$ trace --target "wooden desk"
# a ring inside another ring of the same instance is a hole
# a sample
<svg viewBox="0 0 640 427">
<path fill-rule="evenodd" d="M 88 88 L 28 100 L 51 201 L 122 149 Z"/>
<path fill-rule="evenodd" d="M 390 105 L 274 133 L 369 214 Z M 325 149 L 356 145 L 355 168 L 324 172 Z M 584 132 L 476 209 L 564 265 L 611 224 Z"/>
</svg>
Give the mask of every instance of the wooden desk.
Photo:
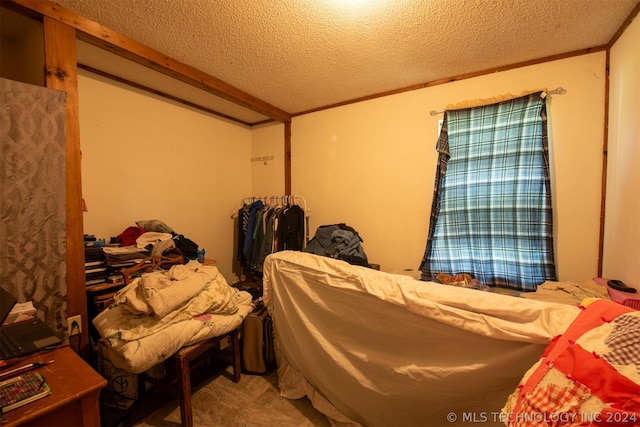
<svg viewBox="0 0 640 427">
<path fill-rule="evenodd" d="M 37 361 L 44 362 L 54 359 L 54 362 L 43 367 L 37 369 L 44 377 L 53 394 L 8 412 L 4 416 L 8 422 L 1 427 L 26 425 L 33 426 L 39 425 L 56 426 L 100 426 L 100 417 L 99 396 L 100 390 L 106 386 L 106 380 L 95 371 L 78 355 L 69 347 L 63 347 L 52 351 L 26 357 L 17 364 L 6 368 L 7 370 Z"/>
</svg>

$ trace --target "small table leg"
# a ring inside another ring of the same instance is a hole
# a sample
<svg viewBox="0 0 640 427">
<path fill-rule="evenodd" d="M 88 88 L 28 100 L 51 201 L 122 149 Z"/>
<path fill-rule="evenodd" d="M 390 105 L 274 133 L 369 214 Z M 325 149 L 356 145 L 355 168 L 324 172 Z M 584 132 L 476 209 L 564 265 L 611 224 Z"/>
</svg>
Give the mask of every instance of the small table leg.
<svg viewBox="0 0 640 427">
<path fill-rule="evenodd" d="M 191 385 L 190 378 L 189 361 L 187 357 L 178 356 L 176 359 L 176 371 L 178 384 L 181 418 L 181 423 L 183 427 L 193 427 L 193 418 L 191 402 Z"/>
<path fill-rule="evenodd" d="M 236 383 L 240 381 L 241 377 L 241 363 L 240 350 L 239 333 L 238 328 L 231 333 L 232 356 L 233 360 L 233 379 Z"/>
</svg>

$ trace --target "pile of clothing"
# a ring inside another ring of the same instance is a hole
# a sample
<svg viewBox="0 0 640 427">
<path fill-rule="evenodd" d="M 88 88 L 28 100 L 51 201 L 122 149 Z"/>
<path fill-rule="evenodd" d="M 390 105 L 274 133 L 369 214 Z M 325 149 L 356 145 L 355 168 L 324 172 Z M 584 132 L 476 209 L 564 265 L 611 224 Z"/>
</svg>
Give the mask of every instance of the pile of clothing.
<svg viewBox="0 0 640 427">
<path fill-rule="evenodd" d="M 198 245 L 183 235 L 177 233 L 163 222 L 159 220 L 137 221 L 135 226 L 128 227 L 111 241 L 116 245 L 106 245 L 103 249 L 107 265 L 114 267 L 124 267 L 145 258 L 155 256 L 177 257 L 182 256 L 184 262 L 197 258 Z"/>
</svg>

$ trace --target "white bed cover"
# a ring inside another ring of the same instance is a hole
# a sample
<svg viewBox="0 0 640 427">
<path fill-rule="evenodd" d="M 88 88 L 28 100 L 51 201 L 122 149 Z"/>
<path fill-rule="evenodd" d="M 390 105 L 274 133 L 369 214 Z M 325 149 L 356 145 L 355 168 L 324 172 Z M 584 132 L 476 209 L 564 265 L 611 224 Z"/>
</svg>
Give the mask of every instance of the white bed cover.
<svg viewBox="0 0 640 427">
<path fill-rule="evenodd" d="M 550 303 L 420 281 L 407 276 L 390 274 L 307 253 L 284 251 L 269 255 L 264 264 L 264 300 L 274 319 L 275 339 L 280 390 L 283 396 L 294 399 L 307 395 L 318 409 L 328 415 L 333 425 L 400 426 L 439 426 L 480 422 L 484 425 L 501 425 L 499 411 L 526 371 L 536 360 L 553 337 L 563 332 L 581 310 L 571 305 Z"/>
</svg>

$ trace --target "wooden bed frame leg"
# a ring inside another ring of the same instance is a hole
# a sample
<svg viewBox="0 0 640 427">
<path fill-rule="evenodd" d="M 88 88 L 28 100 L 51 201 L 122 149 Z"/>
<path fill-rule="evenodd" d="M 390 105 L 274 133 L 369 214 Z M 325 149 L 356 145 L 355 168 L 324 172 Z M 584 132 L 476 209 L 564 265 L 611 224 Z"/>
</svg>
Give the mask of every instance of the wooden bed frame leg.
<svg viewBox="0 0 640 427">
<path fill-rule="evenodd" d="M 239 336 L 239 330 L 235 329 L 231 334 L 231 338 L 233 365 L 233 381 L 237 383 L 241 378 L 241 358 Z"/>
<path fill-rule="evenodd" d="M 179 396 L 180 403 L 181 423 L 183 427 L 193 427 L 193 418 L 191 402 L 191 388 L 189 362 L 189 359 L 180 355 L 176 357 L 176 372 L 178 384 Z"/>
</svg>

